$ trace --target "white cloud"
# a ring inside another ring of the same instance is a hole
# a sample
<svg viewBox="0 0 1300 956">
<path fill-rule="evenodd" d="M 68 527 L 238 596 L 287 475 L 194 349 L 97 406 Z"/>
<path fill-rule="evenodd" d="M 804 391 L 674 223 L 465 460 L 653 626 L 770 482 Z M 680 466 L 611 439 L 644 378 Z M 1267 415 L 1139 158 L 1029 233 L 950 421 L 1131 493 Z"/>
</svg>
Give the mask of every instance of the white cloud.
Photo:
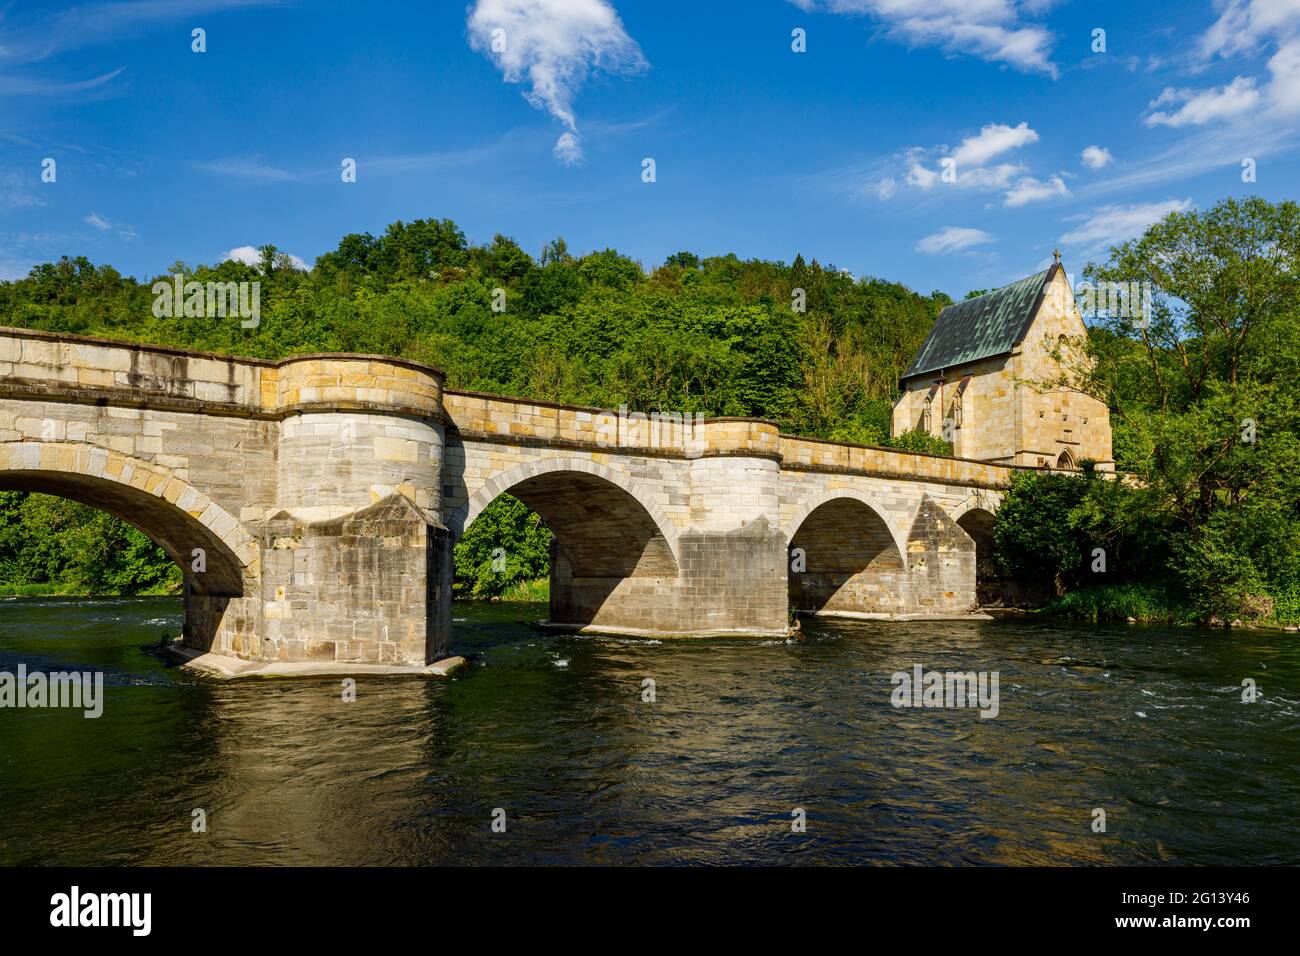
<svg viewBox="0 0 1300 956">
<path fill-rule="evenodd" d="M 554 153 L 562 163 L 580 163 L 582 154 L 573 107 L 574 98 L 590 72 L 634 73 L 648 66 L 638 45 L 625 31 L 615 8 L 606 0 L 477 0 L 467 18 L 470 46 L 492 58 L 507 82 L 528 84 L 524 95 L 534 107 L 545 109 L 569 130 L 555 144 Z"/>
<path fill-rule="evenodd" d="M 1243 118 L 1251 120 L 1253 125 L 1275 124 L 1289 120 L 1300 111 L 1300 0 L 1218 0 L 1219 17 L 1201 39 L 1198 51 L 1206 58 L 1252 54 L 1271 45 L 1277 47 L 1266 63 L 1270 76 L 1237 76 L 1229 85 L 1202 90 L 1166 90 L 1152 106 L 1181 103 L 1181 109 L 1171 113 L 1155 112 L 1146 118 L 1147 125 L 1199 125 L 1213 121 Z"/>
<path fill-rule="evenodd" d="M 1055 175 L 1043 182 L 1031 177 L 1022 178 L 1005 196 L 1005 205 L 1010 208 L 1017 208 L 1032 202 L 1071 195 L 1061 176 Z"/>
<path fill-rule="evenodd" d="M 583 156 L 580 144 L 576 136 L 571 132 L 565 131 L 557 140 L 553 148 L 553 154 L 563 165 L 576 165 L 581 163 Z"/>
<path fill-rule="evenodd" d="M 978 134 L 966 138 L 952 154 L 959 170 L 964 165 L 982 166 L 992 159 L 1004 153 L 1039 141 L 1039 134 L 1028 126 L 1027 122 L 1022 122 L 1016 127 L 1001 124 L 990 124 L 983 127 Z"/>
<path fill-rule="evenodd" d="M 260 269 L 262 257 L 260 251 L 254 246 L 249 245 L 230 249 L 222 257 L 223 261 L 235 261 Z M 295 255 L 285 253 L 289 258 L 294 268 L 301 271 L 309 271 L 309 267 L 303 259 Z"/>
<path fill-rule="evenodd" d="M 804 10 L 872 17 L 883 22 L 890 37 L 908 44 L 937 46 L 950 53 L 971 54 L 985 60 L 1006 63 L 1025 72 L 1044 72 L 1055 78 L 1059 71 L 1049 57 L 1053 36 L 1045 27 L 1021 23 L 1021 15 L 1040 15 L 1051 3 L 1044 0 L 881 0 L 790 0 Z"/>
<path fill-rule="evenodd" d="M 988 165 L 990 161 L 1008 152 L 1039 141 L 1039 134 L 1024 122 L 1014 127 L 1003 124 L 987 124 L 976 134 L 966 137 L 956 149 L 940 148 L 929 150 L 917 147 L 904 154 L 908 164 L 907 183 L 925 191 L 943 181 L 944 160 L 952 160 L 953 184 L 966 188 L 989 190 L 1005 189 L 1017 177 L 1027 171 L 1024 165 L 1010 162 Z"/>
<path fill-rule="evenodd" d="M 1227 86 L 1198 91 L 1183 89 L 1166 88 L 1148 107 L 1153 111 L 1144 119 L 1147 126 L 1163 125 L 1173 127 L 1189 125 L 1202 125 L 1209 122 L 1233 118 L 1256 108 L 1261 100 L 1254 78 L 1238 76 Z M 1172 112 L 1160 111 L 1156 107 L 1176 105 L 1180 107 Z"/>
<path fill-rule="evenodd" d="M 877 196 L 882 200 L 886 200 L 892 197 L 896 191 L 896 181 L 891 177 L 884 177 L 875 186 Z"/>
<path fill-rule="evenodd" d="M 1300 112 L 1300 37 L 1284 43 L 1267 63 L 1273 77 L 1267 91 L 1271 107 L 1284 117 L 1288 117 Z"/>
<path fill-rule="evenodd" d="M 1206 56 L 1225 56 L 1252 51 L 1268 38 L 1296 32 L 1300 25 L 1300 3 L 1290 0 L 1222 0 L 1217 5 L 1223 12 L 1200 41 L 1201 52 Z"/>
<path fill-rule="evenodd" d="M 1095 145 L 1090 145 L 1082 151 L 1081 158 L 1084 165 L 1092 169 L 1101 169 L 1113 162 L 1113 156 L 1109 149 Z"/>
<path fill-rule="evenodd" d="M 1085 215 L 1071 218 L 1080 225 L 1062 235 L 1059 240 L 1063 245 L 1080 247 L 1082 254 L 1086 255 L 1136 237 L 1148 227 L 1173 212 L 1183 212 L 1192 207 L 1191 199 L 1182 199 L 1131 205 L 1110 205 L 1101 207 Z"/>
<path fill-rule="evenodd" d="M 1026 168 L 1023 164 L 1002 163 L 994 166 L 971 169 L 958 167 L 956 185 L 963 187 L 990 190 L 1005 189 L 1015 177 L 1025 172 Z"/>
<path fill-rule="evenodd" d="M 994 238 L 987 232 L 975 228 L 949 226 L 920 240 L 916 247 L 917 251 L 929 254 L 938 254 L 963 251 L 981 245 L 993 242 Z"/>
<path fill-rule="evenodd" d="M 83 221 L 101 231 L 106 231 L 112 228 L 112 224 L 107 220 L 92 211 L 91 213 L 84 217 Z"/>
<path fill-rule="evenodd" d="M 929 169 L 914 160 L 908 168 L 907 179 L 908 183 L 923 190 L 928 190 L 938 181 L 939 173 Z"/>
</svg>

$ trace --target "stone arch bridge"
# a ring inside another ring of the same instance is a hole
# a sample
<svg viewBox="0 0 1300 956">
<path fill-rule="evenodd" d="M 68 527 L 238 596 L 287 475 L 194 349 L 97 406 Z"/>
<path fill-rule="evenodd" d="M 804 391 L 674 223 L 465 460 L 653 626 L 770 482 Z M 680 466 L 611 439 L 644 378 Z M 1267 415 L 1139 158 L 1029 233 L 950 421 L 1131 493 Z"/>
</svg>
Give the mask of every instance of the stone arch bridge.
<svg viewBox="0 0 1300 956">
<path fill-rule="evenodd" d="M 540 513 L 553 532 L 550 619 L 556 626 L 659 635 L 784 636 L 791 604 L 804 612 L 889 617 L 964 615 L 974 609 L 994 513 L 1013 470 L 1005 466 L 787 436 L 766 420 L 637 416 L 444 389 L 441 371 L 405 360 L 367 355 L 304 355 L 273 362 L 18 329 L 0 329 L 0 487 L 61 495 L 114 513 L 150 535 L 184 570 L 186 646 L 248 661 L 316 661 L 420 667 L 445 655 L 451 645 L 451 548 L 456 537 L 498 495 L 509 492 Z"/>
</svg>

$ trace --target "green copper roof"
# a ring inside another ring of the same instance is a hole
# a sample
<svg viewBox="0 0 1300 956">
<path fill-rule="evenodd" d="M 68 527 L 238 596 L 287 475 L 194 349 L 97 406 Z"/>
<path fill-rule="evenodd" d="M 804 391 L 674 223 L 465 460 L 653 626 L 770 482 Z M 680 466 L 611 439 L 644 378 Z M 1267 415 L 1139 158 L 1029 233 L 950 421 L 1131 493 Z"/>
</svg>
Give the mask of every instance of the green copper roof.
<svg viewBox="0 0 1300 956">
<path fill-rule="evenodd" d="M 971 299 L 953 304 L 942 311 L 910 367 L 903 375 L 904 379 L 1007 353 L 1026 335 L 1047 284 L 1058 264 L 1047 270 Z"/>
</svg>

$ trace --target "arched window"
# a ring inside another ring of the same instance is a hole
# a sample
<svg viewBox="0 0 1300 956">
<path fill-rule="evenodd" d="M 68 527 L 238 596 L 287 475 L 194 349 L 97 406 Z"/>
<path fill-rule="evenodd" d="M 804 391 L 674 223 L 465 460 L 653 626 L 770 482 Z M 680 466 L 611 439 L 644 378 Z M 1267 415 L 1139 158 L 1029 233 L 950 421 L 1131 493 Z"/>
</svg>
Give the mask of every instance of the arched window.
<svg viewBox="0 0 1300 956">
<path fill-rule="evenodd" d="M 927 397 L 924 401 L 922 416 L 922 431 L 926 433 L 931 433 L 932 429 L 932 397 Z"/>
<path fill-rule="evenodd" d="M 1073 470 L 1075 467 L 1073 456 L 1069 450 L 1065 449 L 1060 454 L 1057 460 L 1056 467 L 1059 470 Z"/>
</svg>

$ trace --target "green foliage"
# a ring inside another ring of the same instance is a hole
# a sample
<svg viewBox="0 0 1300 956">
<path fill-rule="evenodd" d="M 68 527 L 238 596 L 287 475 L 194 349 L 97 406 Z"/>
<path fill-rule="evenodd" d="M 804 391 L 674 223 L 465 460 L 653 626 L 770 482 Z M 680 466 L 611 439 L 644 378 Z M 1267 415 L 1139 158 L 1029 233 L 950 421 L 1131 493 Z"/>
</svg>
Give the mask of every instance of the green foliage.
<svg viewBox="0 0 1300 956">
<path fill-rule="evenodd" d="M 1273 594 L 1274 602 L 1273 620 L 1280 624 L 1291 626 L 1300 625 L 1300 584 L 1292 584 L 1286 587 L 1275 589 Z"/>
<path fill-rule="evenodd" d="M 548 576 L 551 532 L 521 501 L 504 493 L 486 507 L 470 525 L 454 549 L 455 576 L 453 586 L 455 596 L 463 598 L 486 598 L 500 596 L 512 588 Z"/>
<path fill-rule="evenodd" d="M 49 590 L 83 594 L 118 594 L 167 593 L 180 587 L 181 570 L 140 531 L 101 511 L 59 498 L 22 492 L 0 491 L 0 585 L 15 587 L 26 585 L 54 585 Z"/>
<path fill-rule="evenodd" d="M 952 445 L 941 438 L 932 434 L 918 430 L 905 432 L 883 442 L 889 446 L 901 450 L 935 455 L 952 456 Z"/>
<path fill-rule="evenodd" d="M 550 578 L 540 578 L 532 581 L 518 581 L 511 585 L 502 592 L 500 599 L 505 602 L 518 602 L 545 603 L 549 601 L 550 593 Z"/>
<path fill-rule="evenodd" d="M 1006 558 L 1028 573 L 1036 559 L 1064 587 L 1090 583 L 1080 574 L 1079 549 L 1106 548 L 1108 581 L 1139 582 L 1197 618 L 1295 620 L 1300 576 L 1300 395 L 1294 386 L 1300 369 L 1300 205 L 1252 199 L 1223 201 L 1208 210 L 1172 214 L 1137 239 L 1112 249 L 1108 262 L 1085 269 L 1089 282 L 1147 283 L 1151 304 L 1130 316 L 1103 314 L 1089 335 L 1090 368 L 1085 369 L 1087 388 L 1111 406 L 1117 467 L 1132 474 L 1133 481 L 1081 481 L 1077 501 L 1050 495 L 1046 478 L 1032 494 L 1029 479 L 1017 485 L 1000 515 L 994 536 L 1009 549 Z M 1055 606 L 1094 606 L 1099 598 L 1068 596 Z M 1138 593 L 1119 589 L 1107 598 Z"/>
<path fill-rule="evenodd" d="M 1193 623 L 1197 618 L 1192 607 L 1164 588 L 1156 585 L 1131 583 L 1116 585 L 1088 587 L 1070 592 L 1056 598 L 1044 607 L 1044 612 L 1052 615 L 1076 618 L 1093 622 L 1134 620 L 1141 622 Z"/>
<path fill-rule="evenodd" d="M 1041 585 L 1051 584 L 1058 592 L 1069 582 L 1076 581 L 1084 564 L 1084 547 L 1071 515 L 1087 494 L 1087 480 L 1078 476 L 1024 472 L 1016 475 L 997 513 L 994 529 L 994 540 L 1000 570 L 1007 576 Z"/>
</svg>

